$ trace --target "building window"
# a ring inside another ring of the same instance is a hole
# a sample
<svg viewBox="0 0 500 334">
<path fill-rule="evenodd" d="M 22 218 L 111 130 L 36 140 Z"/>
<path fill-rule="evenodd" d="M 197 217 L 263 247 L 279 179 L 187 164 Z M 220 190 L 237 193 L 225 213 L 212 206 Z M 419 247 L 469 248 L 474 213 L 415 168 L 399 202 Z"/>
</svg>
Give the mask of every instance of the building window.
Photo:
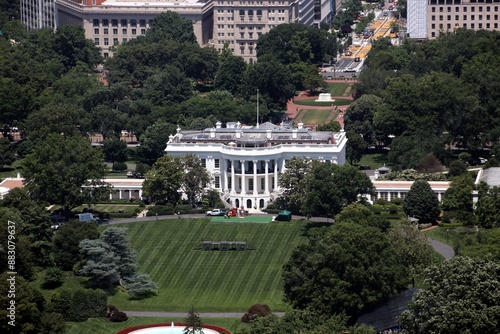
<svg viewBox="0 0 500 334">
<path fill-rule="evenodd" d="M 439 18 L 440 21 L 444 20 L 443 19 L 443 15 L 440 15 Z"/>
<path fill-rule="evenodd" d="M 104 45 L 109 45 L 109 39 L 108 38 L 104 38 Z"/>
<path fill-rule="evenodd" d="M 431 37 L 435 37 L 435 32 L 432 32 L 431 35 Z"/>
<path fill-rule="evenodd" d="M 206 167 L 206 159 L 201 159 L 201 164 L 205 169 Z"/>
<path fill-rule="evenodd" d="M 118 39 L 119 38 L 113 38 L 113 45 L 118 45 L 119 44 Z"/>
<path fill-rule="evenodd" d="M 122 34 L 125 35 L 127 34 L 127 29 L 125 28 L 122 29 Z"/>
<path fill-rule="evenodd" d="M 94 30 L 94 34 L 98 35 L 99 33 L 99 28 L 95 28 Z"/>
<path fill-rule="evenodd" d="M 95 38 L 94 41 L 95 45 L 99 45 L 99 38 Z"/>
<path fill-rule="evenodd" d="M 239 10 L 239 14 L 240 16 L 244 16 L 245 15 L 245 11 L 243 10 Z"/>
<path fill-rule="evenodd" d="M 447 18 L 448 21 L 452 20 L 451 19 L 451 15 L 448 15 Z"/>
<path fill-rule="evenodd" d="M 481 6 L 479 6 L 479 12 L 482 12 L 483 11 L 483 7 Z"/>
<path fill-rule="evenodd" d="M 117 27 L 118 25 L 118 20 L 116 19 L 112 19 L 111 22 L 113 27 Z"/>
<path fill-rule="evenodd" d="M 455 20 L 458 21 L 459 19 L 459 15 L 455 15 Z"/>
<path fill-rule="evenodd" d="M 105 59 L 109 57 L 109 53 L 105 52 L 103 55 L 103 56 Z"/>
<path fill-rule="evenodd" d="M 257 10 L 257 16 L 262 16 L 262 10 L 258 9 L 260 10 Z"/>
<path fill-rule="evenodd" d="M 253 191 L 254 189 L 253 182 L 253 178 L 249 178 L 248 181 L 248 187 L 249 191 Z"/>
<path fill-rule="evenodd" d="M 450 25 L 448 22 L 447 27 L 448 30 L 451 29 L 451 23 Z"/>
<path fill-rule="evenodd" d="M 139 22 L 140 27 L 146 27 L 146 20 L 141 19 Z"/>
<path fill-rule="evenodd" d="M 475 28 L 475 24 L 473 23 L 471 23 L 471 29 L 474 29 Z"/>
<path fill-rule="evenodd" d="M 99 25 L 99 20 L 98 19 L 94 19 L 93 21 L 93 25 L 94 27 L 98 27 Z"/>
<path fill-rule="evenodd" d="M 127 42 L 127 38 L 123 38 L 122 41 L 123 43 Z"/>
<path fill-rule="evenodd" d="M 432 13 L 436 12 L 435 7 L 432 7 L 431 10 L 431 12 L 434 12 Z"/>
<path fill-rule="evenodd" d="M 439 12 L 443 12 L 443 7 L 439 7 Z"/>
<path fill-rule="evenodd" d="M 113 34 L 116 35 L 118 34 L 118 29 L 117 28 L 113 28 Z"/>
<path fill-rule="evenodd" d="M 141 35 L 145 35 L 146 34 L 146 30 L 147 29 L 143 28 L 141 30 Z"/>
<path fill-rule="evenodd" d="M 260 188 L 261 190 L 265 190 L 265 178 L 261 178 L 261 184 Z"/>
<path fill-rule="evenodd" d="M 432 22 L 433 21 L 435 21 L 435 17 L 433 14 L 431 17 Z"/>
<path fill-rule="evenodd" d="M 220 168 L 220 160 L 219 159 L 216 159 L 214 160 L 215 168 Z"/>
<path fill-rule="evenodd" d="M 431 24 L 431 29 L 435 29 L 435 24 Z"/>
<path fill-rule="evenodd" d="M 447 7 L 447 12 L 451 12 L 451 7 Z"/>
<path fill-rule="evenodd" d="M 214 187 L 216 188 L 220 188 L 220 178 L 219 176 L 215 176 L 214 181 Z"/>
<path fill-rule="evenodd" d="M 483 18 L 482 14 L 481 16 L 480 14 L 478 19 L 481 21 Z"/>
<path fill-rule="evenodd" d="M 232 187 L 232 179 L 230 178 L 228 178 L 228 189 L 231 189 Z"/>
<path fill-rule="evenodd" d="M 137 25 L 137 21 L 135 19 L 131 19 L 130 22 L 130 26 L 136 26 Z"/>
<path fill-rule="evenodd" d="M 103 32 L 106 36 L 109 32 L 109 29 L 108 28 L 104 28 L 103 31 Z"/>
<path fill-rule="evenodd" d="M 132 35 L 136 35 L 136 29 L 131 29 L 132 31 L 131 30 Z"/>
<path fill-rule="evenodd" d="M 248 9 L 248 14 L 249 16 L 253 16 L 254 14 L 253 15 L 253 11 L 251 8 L 249 11 Z"/>
<path fill-rule="evenodd" d="M 467 15 L 463 15 L 463 20 L 467 20 Z"/>
<path fill-rule="evenodd" d="M 122 19 L 121 21 L 121 25 L 122 27 L 126 27 L 127 25 L 127 20 L 126 19 Z"/>
<path fill-rule="evenodd" d="M 480 29 L 484 28 L 482 27 L 482 23 L 479 23 L 478 26 L 479 30 Z"/>
</svg>

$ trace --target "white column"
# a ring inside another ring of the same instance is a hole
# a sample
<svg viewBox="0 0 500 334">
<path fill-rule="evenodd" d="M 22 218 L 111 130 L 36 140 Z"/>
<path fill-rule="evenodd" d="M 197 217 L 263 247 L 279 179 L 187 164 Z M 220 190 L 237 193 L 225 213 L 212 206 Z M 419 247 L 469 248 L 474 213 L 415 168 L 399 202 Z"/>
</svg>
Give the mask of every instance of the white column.
<svg viewBox="0 0 500 334">
<path fill-rule="evenodd" d="M 231 194 L 235 194 L 235 177 L 234 160 L 231 160 L 231 190 Z"/>
<path fill-rule="evenodd" d="M 228 180 L 227 163 L 227 159 L 222 159 L 223 177 L 223 192 L 225 192 L 229 190 L 228 187 Z"/>
<path fill-rule="evenodd" d="M 392 192 L 388 191 L 388 195 L 387 200 L 389 203 L 391 200 L 391 193 Z"/>
<path fill-rule="evenodd" d="M 281 173 L 284 173 L 286 168 L 286 159 L 282 158 L 282 162 Z"/>
<path fill-rule="evenodd" d="M 268 172 L 269 160 L 265 160 L 265 186 L 264 193 L 265 195 L 269 195 L 269 177 Z"/>
<path fill-rule="evenodd" d="M 256 196 L 257 196 L 258 192 L 257 191 L 257 162 L 259 161 L 253 161 L 253 195 Z M 256 206 L 255 204 L 254 206 Z"/>
<path fill-rule="evenodd" d="M 241 175 L 241 194 L 242 196 L 246 195 L 246 191 L 245 176 L 245 161 L 242 160 L 240 161 L 242 174 Z"/>
<path fill-rule="evenodd" d="M 274 161 L 274 191 L 277 191 L 278 187 L 278 161 L 277 157 Z"/>
<path fill-rule="evenodd" d="M 438 192 L 438 201 L 441 202 L 442 198 L 442 193 L 440 192 Z"/>
<path fill-rule="evenodd" d="M 122 199 L 122 190 L 119 190 L 119 199 Z"/>
<path fill-rule="evenodd" d="M 142 189 L 139 189 L 139 200 L 142 200 L 142 196 L 143 194 Z"/>
<path fill-rule="evenodd" d="M 114 191 L 111 191 L 109 196 L 110 198 L 108 199 L 112 200 L 113 198 Z"/>
</svg>

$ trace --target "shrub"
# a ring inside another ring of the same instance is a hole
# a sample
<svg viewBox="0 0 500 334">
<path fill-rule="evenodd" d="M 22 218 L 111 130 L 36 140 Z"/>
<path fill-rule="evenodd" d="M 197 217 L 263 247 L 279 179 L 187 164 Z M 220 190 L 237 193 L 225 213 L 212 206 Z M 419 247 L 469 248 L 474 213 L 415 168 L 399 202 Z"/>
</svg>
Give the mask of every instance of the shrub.
<svg viewBox="0 0 500 334">
<path fill-rule="evenodd" d="M 113 165 L 113 170 L 116 171 L 123 171 L 127 170 L 127 164 L 123 162 L 115 162 Z"/>
<path fill-rule="evenodd" d="M 371 208 L 372 212 L 376 214 L 381 214 L 383 210 L 383 206 L 379 204 L 374 204 Z"/>
<path fill-rule="evenodd" d="M 174 213 L 174 209 L 173 205 L 169 204 L 165 205 L 156 205 L 148 209 L 147 216 L 163 215 L 173 215 Z"/>
<path fill-rule="evenodd" d="M 86 320 L 91 317 L 100 317 L 106 314 L 106 306 L 107 296 L 105 292 L 101 290 L 85 289 L 77 289 L 75 290 L 64 290 L 53 294 L 51 299 L 50 308 L 51 311 L 61 313 L 66 321 L 70 321 L 81 322 Z"/>
<path fill-rule="evenodd" d="M 403 201 L 401 198 L 397 197 L 396 197 L 392 199 L 391 198 L 391 203 L 395 205 L 399 205 L 398 206 L 402 205 Z"/>
<path fill-rule="evenodd" d="M 53 267 L 54 268 L 48 268 L 45 272 L 43 278 L 42 287 L 46 289 L 53 289 L 58 287 L 62 285 L 63 283 L 63 274 L 61 269 Z"/>
<path fill-rule="evenodd" d="M 188 204 L 180 204 L 176 206 L 174 211 L 176 212 L 180 212 L 182 214 L 186 214 L 191 213 L 192 209 L 192 207 Z"/>
<path fill-rule="evenodd" d="M 119 311 L 114 313 L 113 314 L 109 319 L 112 322 L 123 322 L 128 320 L 126 313 Z"/>
<path fill-rule="evenodd" d="M 431 223 L 428 223 L 424 224 L 418 224 L 418 228 L 419 230 L 428 228 L 432 226 L 432 224 Z"/>
<path fill-rule="evenodd" d="M 387 205 L 388 201 L 383 198 L 381 198 L 377 199 L 374 203 L 375 204 L 381 205 L 382 206 Z"/>
<path fill-rule="evenodd" d="M 387 208 L 390 214 L 397 214 L 398 210 L 398 206 L 394 204 L 391 204 L 387 206 Z"/>
<path fill-rule="evenodd" d="M 247 323 L 252 321 L 259 317 L 263 317 L 268 315 L 272 313 L 270 307 L 264 304 L 255 304 L 249 308 L 248 312 L 244 314 L 242 318 L 241 317 L 242 322 L 247 322 Z"/>
</svg>

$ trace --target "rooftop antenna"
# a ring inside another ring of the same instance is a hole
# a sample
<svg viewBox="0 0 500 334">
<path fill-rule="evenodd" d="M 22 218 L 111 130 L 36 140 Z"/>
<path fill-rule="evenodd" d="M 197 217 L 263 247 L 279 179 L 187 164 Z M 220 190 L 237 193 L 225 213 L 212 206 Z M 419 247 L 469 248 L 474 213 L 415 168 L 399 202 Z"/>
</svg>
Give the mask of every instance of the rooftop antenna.
<svg viewBox="0 0 500 334">
<path fill-rule="evenodd" d="M 259 128 L 259 89 L 257 89 L 257 117 L 256 128 Z"/>
</svg>

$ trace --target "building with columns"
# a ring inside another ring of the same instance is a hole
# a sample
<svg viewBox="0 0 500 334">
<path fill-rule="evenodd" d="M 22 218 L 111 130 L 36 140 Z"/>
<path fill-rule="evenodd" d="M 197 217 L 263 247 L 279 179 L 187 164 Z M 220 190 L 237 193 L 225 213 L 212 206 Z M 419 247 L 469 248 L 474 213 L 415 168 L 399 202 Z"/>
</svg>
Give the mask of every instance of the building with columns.
<svg viewBox="0 0 500 334">
<path fill-rule="evenodd" d="M 239 123 L 229 122 L 224 129 L 221 123 L 217 122 L 215 127 L 203 130 L 182 130 L 178 128 L 176 134 L 170 136 L 165 152 L 173 156 L 192 154 L 198 156 L 213 178 L 212 188 L 220 191 L 223 200 L 235 207 L 243 207 L 247 209 L 262 209 L 278 197 L 280 191 L 278 181 L 280 176 L 286 169 L 286 162 L 294 157 L 308 158 L 313 160 L 328 161 L 342 165 L 346 162 L 346 147 L 347 139 L 344 132 L 316 132 L 304 127 L 300 122 L 297 128 L 284 125 L 276 125 L 268 122 L 254 126 L 244 126 Z"/>
</svg>

